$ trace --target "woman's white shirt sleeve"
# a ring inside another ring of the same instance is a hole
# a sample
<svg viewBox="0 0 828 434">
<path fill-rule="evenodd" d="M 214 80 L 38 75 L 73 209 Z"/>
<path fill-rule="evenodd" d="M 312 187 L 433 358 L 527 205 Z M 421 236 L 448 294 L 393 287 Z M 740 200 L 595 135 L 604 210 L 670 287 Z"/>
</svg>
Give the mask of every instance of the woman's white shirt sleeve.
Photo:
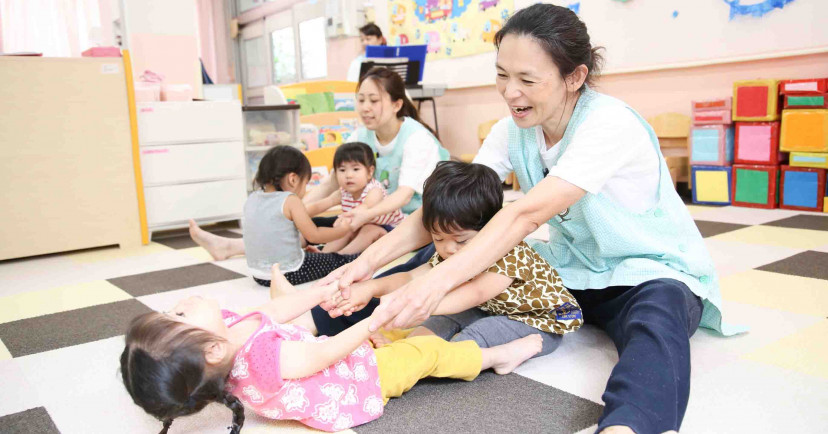
<svg viewBox="0 0 828 434">
<path fill-rule="evenodd" d="M 424 131 L 417 131 L 409 136 L 405 144 L 401 164 L 398 185 L 412 188 L 417 193 L 422 193 L 425 180 L 430 176 L 440 159 L 439 150 L 434 141 L 431 135 Z"/>
<path fill-rule="evenodd" d="M 488 134 L 474 159 L 473 163 L 484 165 L 493 169 L 498 175 L 502 182 L 514 170 L 508 154 L 508 129 L 510 117 L 506 117 L 496 123 Z"/>
</svg>

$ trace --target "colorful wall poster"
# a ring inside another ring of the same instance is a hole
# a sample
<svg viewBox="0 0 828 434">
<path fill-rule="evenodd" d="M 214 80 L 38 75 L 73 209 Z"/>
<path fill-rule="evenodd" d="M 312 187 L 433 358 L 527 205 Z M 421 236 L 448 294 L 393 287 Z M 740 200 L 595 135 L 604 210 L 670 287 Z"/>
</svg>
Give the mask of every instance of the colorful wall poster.
<svg viewBox="0 0 828 434">
<path fill-rule="evenodd" d="M 514 11 L 514 0 L 391 0 L 388 5 L 390 28 L 389 45 L 427 44 L 428 48 L 427 61 L 465 56 L 494 51 L 493 39 L 495 34 Z"/>
</svg>

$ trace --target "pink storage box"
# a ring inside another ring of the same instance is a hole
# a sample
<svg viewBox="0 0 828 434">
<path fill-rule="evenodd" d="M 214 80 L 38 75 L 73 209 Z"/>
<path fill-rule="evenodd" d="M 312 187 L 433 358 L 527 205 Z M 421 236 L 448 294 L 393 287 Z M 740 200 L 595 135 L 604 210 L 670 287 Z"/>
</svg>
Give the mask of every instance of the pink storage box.
<svg viewBox="0 0 828 434">
<path fill-rule="evenodd" d="M 83 57 L 121 57 L 121 52 L 119 48 L 110 46 L 111 47 L 93 47 L 88 49 L 81 53 Z"/>
<path fill-rule="evenodd" d="M 136 81 L 134 85 L 135 98 L 136 102 L 155 102 L 161 100 L 161 84 L 152 82 Z"/>
<path fill-rule="evenodd" d="M 163 84 L 161 87 L 161 101 L 192 101 L 193 97 L 193 91 L 191 86 L 187 84 Z"/>
</svg>

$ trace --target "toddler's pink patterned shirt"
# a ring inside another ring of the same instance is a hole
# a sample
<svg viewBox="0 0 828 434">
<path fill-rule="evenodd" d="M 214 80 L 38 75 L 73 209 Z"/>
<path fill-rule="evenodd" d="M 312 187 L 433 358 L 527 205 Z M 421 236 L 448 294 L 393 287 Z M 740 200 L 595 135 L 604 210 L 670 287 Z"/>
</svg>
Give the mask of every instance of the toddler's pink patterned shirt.
<svg viewBox="0 0 828 434">
<path fill-rule="evenodd" d="M 222 311 L 226 324 L 230 327 L 251 316 L 260 315 L 261 325 L 235 357 L 235 361 L 227 382 L 227 390 L 258 414 L 273 419 L 294 419 L 314 428 L 331 432 L 343 430 L 366 423 L 379 417 L 383 412 L 383 401 L 375 355 L 373 349 L 367 341 L 345 358 L 318 373 L 305 378 L 286 380 L 281 377 L 279 359 L 282 341 L 295 341 L 318 342 L 326 340 L 325 336 L 315 337 L 305 328 L 297 325 L 273 323 L 270 318 L 259 312 L 254 312 L 241 317 L 233 312 Z"/>
</svg>

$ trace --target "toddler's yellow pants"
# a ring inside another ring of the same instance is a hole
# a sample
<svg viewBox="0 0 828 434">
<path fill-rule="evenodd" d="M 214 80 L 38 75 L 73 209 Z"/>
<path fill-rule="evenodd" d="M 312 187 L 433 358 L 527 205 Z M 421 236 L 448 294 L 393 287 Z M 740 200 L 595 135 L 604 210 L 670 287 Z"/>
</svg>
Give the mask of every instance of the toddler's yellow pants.
<svg viewBox="0 0 828 434">
<path fill-rule="evenodd" d="M 436 336 L 419 336 L 399 340 L 374 350 L 376 355 L 382 393 L 385 402 L 394 397 L 398 397 L 410 389 L 421 379 L 428 377 L 453 378 L 471 381 L 477 377 L 482 367 L 482 351 L 474 341 L 448 342 Z"/>
</svg>

